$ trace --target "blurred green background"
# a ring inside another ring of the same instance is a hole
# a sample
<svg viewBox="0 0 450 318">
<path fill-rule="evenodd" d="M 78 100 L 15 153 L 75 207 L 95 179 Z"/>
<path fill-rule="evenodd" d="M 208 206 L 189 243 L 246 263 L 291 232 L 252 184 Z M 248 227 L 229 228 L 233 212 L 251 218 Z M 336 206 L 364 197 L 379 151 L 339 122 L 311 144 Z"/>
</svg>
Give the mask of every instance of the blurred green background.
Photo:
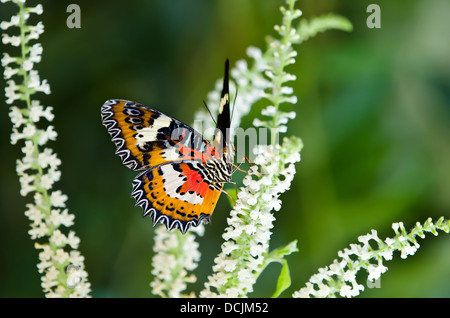
<svg viewBox="0 0 450 318">
<path fill-rule="evenodd" d="M 357 237 L 376 229 L 381 237 L 393 236 L 392 222 L 403 221 L 408 229 L 430 217 L 450 216 L 450 22 L 450 2 L 446 0 L 418 1 L 377 1 L 381 8 L 381 30 L 366 27 L 367 6 L 375 1 L 303 0 L 296 4 L 306 18 L 332 12 L 348 17 L 354 25 L 354 32 L 329 31 L 319 35 L 298 47 L 297 63 L 287 70 L 298 77 L 292 85 L 299 100 L 296 106 L 287 105 L 284 110 L 295 110 L 298 117 L 290 122 L 288 133 L 300 136 L 305 144 L 291 190 L 282 196 L 283 207 L 276 215 L 272 249 L 298 239 L 299 252 L 288 257 L 293 284 L 282 296 L 287 297 L 300 288 L 318 268 L 331 264 L 338 251 L 357 241 Z M 115 148 L 100 120 L 100 106 L 109 98 L 122 98 L 142 102 L 188 123 L 193 122 L 193 115 L 223 72 L 223 62 L 227 56 L 233 62 L 244 57 L 248 45 L 265 48 L 265 35 L 274 35 L 273 26 L 280 23 L 280 0 L 190 0 L 77 1 L 81 8 L 81 29 L 69 29 L 66 25 L 68 1 L 43 1 L 45 32 L 40 39 L 44 49 L 42 62 L 37 66 L 41 76 L 49 81 L 53 94 L 36 96 L 45 105 L 53 105 L 58 139 L 50 145 L 62 160 L 62 179 L 56 186 L 69 196 L 68 209 L 77 216 L 73 228 L 81 239 L 80 247 L 95 297 L 151 297 L 151 260 L 154 229 L 149 218 L 143 219 L 130 194 L 134 173 L 123 166 L 114 154 Z M 23 213 L 30 198 L 20 197 L 14 161 L 22 156 L 19 145 L 10 145 L 11 126 L 8 107 L 1 97 L 0 118 L 1 175 L 0 182 L 0 297 L 43 297 L 37 267 L 38 253 L 28 235 L 29 222 Z M 368 288 L 360 297 L 450 297 L 450 235 L 441 234 L 437 237 L 428 235 L 415 255 L 403 260 L 396 253 L 393 261 L 384 263 L 390 269 L 381 278 L 381 288 Z M 198 282 L 191 287 L 195 292 L 201 289 L 220 247 L 229 207 L 226 197 L 222 197 L 204 237 L 199 239 L 202 259 L 197 270 Z M 266 297 L 273 293 L 280 267 L 274 263 L 259 279 L 251 296 Z M 8 20 L 17 7 L 0 3 L 0 20 Z M 242 123 L 248 126 L 257 114 L 256 108 Z M 1 51 L 17 54 L 16 50 L 1 44 Z M 2 93 L 5 83 L 2 77 L 0 84 Z M 26 1 L 34 6 L 39 1 Z"/>
</svg>

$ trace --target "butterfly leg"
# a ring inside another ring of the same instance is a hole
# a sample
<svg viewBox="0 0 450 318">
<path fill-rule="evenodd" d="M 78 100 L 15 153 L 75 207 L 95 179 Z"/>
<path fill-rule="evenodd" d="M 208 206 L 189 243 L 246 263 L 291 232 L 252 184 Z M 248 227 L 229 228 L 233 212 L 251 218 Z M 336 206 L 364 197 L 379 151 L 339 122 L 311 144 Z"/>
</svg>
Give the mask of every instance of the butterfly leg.
<svg viewBox="0 0 450 318">
<path fill-rule="evenodd" d="M 233 201 L 233 205 L 237 204 L 236 203 L 236 199 L 225 190 L 222 188 L 219 190 L 224 193 Z M 228 181 L 227 183 L 233 183 L 235 187 L 235 191 L 237 199 L 238 199 L 237 185 L 236 182 L 232 181 Z"/>
<path fill-rule="evenodd" d="M 238 193 L 237 186 L 236 182 L 231 182 L 233 183 L 235 187 L 236 198 L 238 201 L 239 198 Z"/>
<path fill-rule="evenodd" d="M 249 173 L 248 169 L 247 171 L 240 168 L 241 163 L 242 164 L 244 160 L 251 166 L 256 166 L 255 164 L 250 162 L 248 157 L 247 156 L 243 156 L 242 161 L 237 165 L 233 163 L 231 164 L 234 166 L 235 170 L 234 169 L 233 173 L 237 170 L 238 170 L 247 174 L 249 174 Z M 258 168 L 257 171 L 258 173 L 262 173 L 261 172 Z"/>
</svg>

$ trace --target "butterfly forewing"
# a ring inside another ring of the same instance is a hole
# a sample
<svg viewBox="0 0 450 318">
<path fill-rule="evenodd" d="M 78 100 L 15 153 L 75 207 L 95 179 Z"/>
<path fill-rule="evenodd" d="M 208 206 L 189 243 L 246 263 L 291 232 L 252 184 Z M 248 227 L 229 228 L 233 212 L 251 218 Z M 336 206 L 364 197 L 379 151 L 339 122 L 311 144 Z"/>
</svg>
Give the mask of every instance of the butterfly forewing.
<svg viewBox="0 0 450 318">
<path fill-rule="evenodd" d="M 192 160 L 200 160 L 204 162 L 216 156 L 214 147 L 195 130 L 179 121 L 160 112 L 134 102 L 122 100 L 109 100 L 102 106 L 102 116 L 103 122 L 117 147 L 116 154 L 120 156 L 124 165 L 133 170 L 142 170 L 175 161 Z"/>
</svg>

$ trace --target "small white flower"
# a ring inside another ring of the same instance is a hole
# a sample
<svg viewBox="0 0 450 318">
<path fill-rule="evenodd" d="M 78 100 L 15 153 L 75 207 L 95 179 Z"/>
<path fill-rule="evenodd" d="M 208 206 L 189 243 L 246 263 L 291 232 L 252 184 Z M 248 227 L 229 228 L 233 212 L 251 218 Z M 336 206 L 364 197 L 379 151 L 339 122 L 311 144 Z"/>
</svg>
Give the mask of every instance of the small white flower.
<svg viewBox="0 0 450 318">
<path fill-rule="evenodd" d="M 27 124 L 23 130 L 22 133 L 23 137 L 22 138 L 30 139 L 30 138 L 35 136 L 37 132 L 36 128 L 37 127 L 32 124 Z"/>
<path fill-rule="evenodd" d="M 37 122 L 39 121 L 41 117 L 45 117 L 46 119 L 50 121 L 53 119 L 52 108 L 53 107 L 47 107 L 44 112 L 44 107 L 40 104 L 38 100 L 32 100 L 30 109 L 29 114 L 30 117 L 33 122 Z"/>
<path fill-rule="evenodd" d="M 32 224 L 31 227 L 32 227 L 28 232 L 32 239 L 35 239 L 43 237 L 49 234 L 49 229 L 46 224 L 42 223 L 38 223 L 40 224 Z"/>
<path fill-rule="evenodd" d="M 54 182 L 56 182 L 60 180 L 61 175 L 61 171 L 60 171 L 56 169 L 51 166 L 48 170 L 46 176 L 48 178 Z"/>
<path fill-rule="evenodd" d="M 40 130 L 40 135 L 38 140 L 38 144 L 42 146 L 42 145 L 46 144 L 48 140 L 56 140 L 57 134 L 52 125 L 49 125 L 46 129 L 45 131 Z"/>
<path fill-rule="evenodd" d="M 24 158 L 24 161 L 18 160 L 17 161 L 16 171 L 19 177 L 25 174 L 25 170 L 26 171 L 31 168 L 32 168 L 32 164 L 30 160 L 30 162 L 23 162 L 28 158 Z"/>
<path fill-rule="evenodd" d="M 74 265 L 81 267 L 84 267 L 83 262 L 84 264 L 84 258 L 80 253 L 78 250 L 71 250 L 69 254 L 69 262 Z M 87 274 L 84 274 L 83 277 L 87 277 Z"/>
<path fill-rule="evenodd" d="M 21 38 L 18 36 L 10 36 L 7 34 L 2 34 L 2 40 L 3 44 L 10 44 L 13 46 L 18 47 L 21 43 Z"/>
<path fill-rule="evenodd" d="M 39 259 L 42 261 L 47 261 L 51 259 L 53 254 L 53 252 L 50 246 L 47 244 L 42 245 L 38 243 L 35 243 L 35 248 L 38 249 L 42 249 L 42 250 L 39 254 Z"/>
<path fill-rule="evenodd" d="M 54 260 L 59 263 L 62 264 L 69 260 L 69 254 L 62 249 L 57 249 L 56 254 L 55 252 Z"/>
<path fill-rule="evenodd" d="M 235 229 L 233 225 L 232 227 L 225 228 L 225 232 L 222 236 L 226 241 L 230 239 L 237 238 L 242 234 L 243 230 L 241 227 L 236 228 Z"/>
<path fill-rule="evenodd" d="M 35 188 L 34 184 L 35 178 L 34 176 L 24 173 L 20 175 L 19 180 L 21 187 L 20 193 L 22 196 L 26 196 L 29 193 L 35 190 Z"/>
<path fill-rule="evenodd" d="M 54 231 L 53 234 L 50 239 L 50 243 L 56 246 L 65 246 L 63 245 L 67 244 L 67 237 L 58 229 Z"/>
<path fill-rule="evenodd" d="M 37 264 L 38 271 L 40 274 L 44 273 L 46 269 L 52 266 L 53 266 L 53 262 L 42 260 L 41 261 L 41 262 Z M 50 253 L 53 254 L 53 252 Z M 40 254 L 41 256 L 41 253 Z"/>
<path fill-rule="evenodd" d="M 66 209 L 61 213 L 60 218 L 60 223 L 65 226 L 68 227 L 72 226 L 74 224 L 74 220 L 75 216 L 72 214 L 68 213 L 68 210 Z M 71 244 L 70 241 L 69 244 Z"/>
<path fill-rule="evenodd" d="M 4 70 L 4 77 L 5 79 L 9 79 L 13 76 L 19 72 L 19 70 L 15 68 L 12 68 L 8 66 L 6 66 Z"/>
<path fill-rule="evenodd" d="M 367 269 L 369 274 L 368 279 L 371 281 L 377 280 L 381 275 L 382 273 L 386 272 L 388 268 L 383 265 L 381 263 L 377 265 L 372 265 L 374 264 L 369 265 Z"/>
<path fill-rule="evenodd" d="M 41 55 L 43 51 L 43 48 L 41 44 L 39 43 L 35 43 L 31 48 L 30 53 L 29 60 L 34 63 L 39 63 L 41 60 Z"/>
<path fill-rule="evenodd" d="M 43 152 L 39 153 L 37 160 L 38 164 L 43 168 L 52 167 L 53 169 L 57 168 L 60 164 L 61 163 L 60 158 L 59 160 L 54 152 L 49 148 L 45 148 Z"/>
<path fill-rule="evenodd" d="M 343 297 L 354 297 L 358 295 L 359 295 L 360 291 L 364 290 L 364 286 L 356 283 L 357 282 L 353 281 L 351 286 L 347 284 L 346 284 L 342 287 L 340 291 L 340 295 Z"/>
<path fill-rule="evenodd" d="M 392 228 L 397 235 L 398 233 L 398 229 L 400 228 L 400 224 L 403 224 L 400 222 L 398 223 L 394 223 L 392 224 Z"/>
<path fill-rule="evenodd" d="M 6 102 L 8 104 L 12 104 L 13 102 L 22 98 L 22 95 L 17 93 L 20 87 L 12 80 L 8 80 L 7 82 L 7 86 L 5 88 L 5 95 L 7 99 Z"/>
<path fill-rule="evenodd" d="M 59 273 L 59 272 L 56 268 L 52 266 L 47 269 L 46 274 L 42 277 L 41 281 L 42 280 L 41 286 L 43 287 L 44 291 L 50 291 L 53 287 L 58 285 L 58 281 L 57 280 Z"/>
<path fill-rule="evenodd" d="M 224 271 L 229 273 L 234 271 L 237 267 L 237 261 L 233 259 L 224 259 L 223 261 L 222 259 L 221 266 L 223 267 Z"/>
<path fill-rule="evenodd" d="M 49 106 L 47 107 L 46 107 L 44 111 L 41 113 L 41 117 L 45 117 L 48 121 L 52 121 L 54 117 L 54 114 L 52 113 L 53 109 L 53 107 Z"/>
<path fill-rule="evenodd" d="M 318 284 L 319 290 L 315 293 L 317 293 L 317 296 L 323 298 L 323 297 L 327 297 L 330 293 L 331 291 L 329 286 L 325 284 L 321 283 Z"/>
<path fill-rule="evenodd" d="M 263 254 L 265 251 L 265 246 L 262 244 L 258 244 L 254 242 L 253 241 L 249 249 L 249 254 L 254 257 L 256 258 Z M 261 260 L 263 259 L 261 258 L 260 258 Z"/>
<path fill-rule="evenodd" d="M 67 195 L 65 195 L 59 190 L 55 191 L 54 190 L 51 194 L 50 199 L 52 206 L 57 207 L 65 207 L 65 202 L 66 202 L 68 198 Z"/>
<path fill-rule="evenodd" d="M 7 53 L 3 53 L 3 58 L 1 60 L 2 66 L 5 67 L 10 64 L 13 63 L 17 62 L 17 58 L 16 57 L 12 57 Z"/>
<path fill-rule="evenodd" d="M 25 60 L 24 62 L 23 60 L 22 66 L 23 70 L 28 71 L 32 70 L 34 65 L 33 66 L 33 62 L 30 60 Z"/>
<path fill-rule="evenodd" d="M 40 34 L 42 34 L 44 31 L 44 26 L 41 20 L 36 26 L 29 26 L 29 31 L 28 40 L 34 39 L 38 39 Z"/>
<path fill-rule="evenodd" d="M 231 298 L 235 298 L 239 297 L 240 293 L 240 290 L 238 288 L 234 287 L 232 288 L 230 288 L 226 289 L 225 296 L 226 297 Z"/>
<path fill-rule="evenodd" d="M 10 21 L 9 22 L 5 21 L 2 21 L 0 24 L 0 28 L 4 30 L 5 30 L 12 26 L 18 26 L 20 21 L 20 17 L 18 16 L 12 16 Z"/>
<path fill-rule="evenodd" d="M 27 121 L 23 115 L 21 110 L 17 107 L 16 106 L 12 106 L 10 109 L 9 115 L 14 127 L 18 128 L 19 127 L 26 123 L 27 123 Z"/>
<path fill-rule="evenodd" d="M 356 277 L 357 270 L 355 269 L 351 270 L 348 270 L 344 272 L 343 276 L 342 276 L 344 281 L 346 281 L 350 282 L 355 281 Z"/>
<path fill-rule="evenodd" d="M 238 248 L 238 246 L 232 241 L 226 241 L 228 242 L 224 242 L 222 246 L 222 251 L 223 251 L 225 255 L 229 255 L 232 251 Z"/>
<path fill-rule="evenodd" d="M 49 219 L 56 227 L 58 227 L 62 224 L 67 227 L 73 225 L 74 215 L 68 213 L 68 210 L 66 209 L 61 212 L 59 209 L 52 209 L 51 212 Z"/>
<path fill-rule="evenodd" d="M 45 216 L 42 212 L 36 205 L 29 203 L 25 206 L 27 206 L 27 211 L 26 209 L 25 214 L 33 223 L 37 224 L 41 223 Z"/>
<path fill-rule="evenodd" d="M 25 146 L 21 149 L 23 154 L 25 155 L 23 159 L 23 161 L 27 163 L 34 164 L 35 162 L 35 148 L 32 140 L 25 140 Z"/>
<path fill-rule="evenodd" d="M 43 13 L 43 8 L 42 4 L 38 4 L 36 7 L 32 7 L 28 8 L 29 12 L 34 13 L 40 15 Z"/>
<path fill-rule="evenodd" d="M 262 51 L 258 47 L 250 46 L 246 49 L 246 54 L 250 57 L 256 60 L 260 60 L 262 57 Z"/>
<path fill-rule="evenodd" d="M 407 258 L 408 255 L 414 255 L 417 250 L 417 247 L 409 245 L 405 245 L 401 250 L 401 258 L 403 259 Z"/>
<path fill-rule="evenodd" d="M 270 117 L 274 116 L 277 112 L 277 110 L 273 105 L 269 105 L 271 106 L 268 106 L 261 111 L 261 114 L 265 116 L 270 116 Z"/>
<path fill-rule="evenodd" d="M 255 118 L 252 123 L 253 126 L 256 127 L 263 127 L 267 126 L 267 122 L 263 121 L 259 120 L 261 119 Z"/>
<path fill-rule="evenodd" d="M 246 288 L 250 288 L 252 290 L 251 286 L 253 285 L 255 279 L 253 273 L 247 269 L 246 270 L 245 268 L 238 271 L 237 276 L 241 284 L 245 285 L 243 286 L 249 286 Z"/>
<path fill-rule="evenodd" d="M 45 189 L 47 190 L 51 189 L 55 180 L 48 174 L 44 174 L 40 179 L 40 186 Z"/>
</svg>

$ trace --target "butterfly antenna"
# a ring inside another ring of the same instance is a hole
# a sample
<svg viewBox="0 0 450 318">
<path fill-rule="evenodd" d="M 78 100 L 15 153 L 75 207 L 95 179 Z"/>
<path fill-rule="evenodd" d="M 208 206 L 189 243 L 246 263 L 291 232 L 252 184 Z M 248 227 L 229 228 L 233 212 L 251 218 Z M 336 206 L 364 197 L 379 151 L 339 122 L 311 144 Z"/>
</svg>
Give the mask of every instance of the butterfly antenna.
<svg viewBox="0 0 450 318">
<path fill-rule="evenodd" d="M 215 125 L 217 125 L 216 121 L 213 116 L 209 108 L 204 100 L 203 99 L 204 106 L 205 106 L 207 110 L 210 115 L 210 116 L 213 121 Z"/>
<path fill-rule="evenodd" d="M 233 117 L 235 106 L 236 101 L 238 94 L 238 87 L 236 87 L 236 91 L 234 100 L 233 105 L 231 116 L 231 120 Z"/>
</svg>

